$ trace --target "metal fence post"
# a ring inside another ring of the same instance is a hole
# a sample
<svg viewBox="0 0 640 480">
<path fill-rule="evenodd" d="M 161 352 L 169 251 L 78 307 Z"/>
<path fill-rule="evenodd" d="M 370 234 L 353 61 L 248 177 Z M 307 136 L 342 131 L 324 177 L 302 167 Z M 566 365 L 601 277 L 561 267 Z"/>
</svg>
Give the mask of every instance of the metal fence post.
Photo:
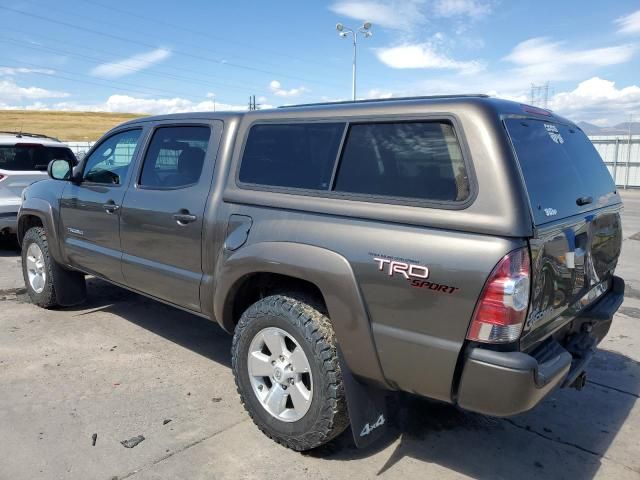
<svg viewBox="0 0 640 480">
<path fill-rule="evenodd" d="M 625 180 L 624 189 L 626 190 L 628 186 L 629 173 L 630 169 L 631 149 L 631 135 L 630 133 L 628 143 L 627 158 L 626 165 Z"/>
<path fill-rule="evenodd" d="M 616 137 L 615 142 L 614 157 L 613 174 L 614 184 L 617 185 L 617 168 L 619 149 L 619 139 L 620 138 Z"/>
</svg>

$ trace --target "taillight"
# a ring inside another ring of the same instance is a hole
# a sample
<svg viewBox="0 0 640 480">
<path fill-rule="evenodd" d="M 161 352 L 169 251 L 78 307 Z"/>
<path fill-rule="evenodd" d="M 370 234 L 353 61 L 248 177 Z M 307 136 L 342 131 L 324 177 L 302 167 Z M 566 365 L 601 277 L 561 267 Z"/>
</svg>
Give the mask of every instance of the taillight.
<svg viewBox="0 0 640 480">
<path fill-rule="evenodd" d="M 6 179 L 6 175 L 4 175 L 0 174 L 0 181 L 2 181 L 5 177 Z"/>
<path fill-rule="evenodd" d="M 516 341 L 521 333 L 526 316 L 529 302 L 530 288 L 530 258 L 528 248 L 523 248 L 509 253 L 498 263 L 487 280 L 475 310 L 467 336 L 469 340 L 488 343 L 502 343 Z"/>
</svg>

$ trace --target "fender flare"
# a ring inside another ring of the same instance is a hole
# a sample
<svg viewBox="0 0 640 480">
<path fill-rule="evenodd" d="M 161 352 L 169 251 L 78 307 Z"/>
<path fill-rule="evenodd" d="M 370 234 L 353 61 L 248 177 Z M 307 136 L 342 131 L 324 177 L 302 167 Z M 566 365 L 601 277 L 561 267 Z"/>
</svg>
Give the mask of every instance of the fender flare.
<svg viewBox="0 0 640 480">
<path fill-rule="evenodd" d="M 60 246 L 56 220 L 55 219 L 54 210 L 50 203 L 45 200 L 38 198 L 27 198 L 23 203 L 20 209 L 18 217 L 18 238 L 22 239 L 25 233 L 25 217 L 32 216 L 39 218 L 45 229 L 48 239 L 49 252 L 57 263 L 65 265 L 66 263 L 63 258 Z"/>
<path fill-rule="evenodd" d="M 223 263 L 217 275 L 218 281 L 214 296 L 214 316 L 225 330 L 232 332 L 235 326 L 231 311 L 232 297 L 237 287 L 247 275 L 258 273 L 268 273 L 281 274 L 311 282 L 317 286 L 323 295 L 345 362 L 353 374 L 388 388 L 388 384 L 384 377 L 378 356 L 368 316 L 355 276 L 347 259 L 335 252 L 316 246 L 287 242 L 260 242 L 246 246 L 235 252 Z"/>
</svg>

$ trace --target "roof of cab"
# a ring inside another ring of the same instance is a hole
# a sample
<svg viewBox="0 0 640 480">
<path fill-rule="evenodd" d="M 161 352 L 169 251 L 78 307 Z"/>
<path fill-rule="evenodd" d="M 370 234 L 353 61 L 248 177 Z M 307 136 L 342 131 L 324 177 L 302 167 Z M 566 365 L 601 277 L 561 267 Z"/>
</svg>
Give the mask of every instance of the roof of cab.
<svg viewBox="0 0 640 480">
<path fill-rule="evenodd" d="M 223 120 L 240 119 L 244 117 L 289 117 L 299 115 L 306 118 L 315 113 L 325 116 L 333 114 L 344 116 L 352 114 L 361 115 L 374 110 L 378 111 L 382 109 L 387 113 L 402 113 L 402 108 L 410 106 L 414 107 L 422 105 L 431 107 L 436 106 L 445 106 L 442 111 L 446 112 L 446 106 L 451 104 L 475 106 L 493 111 L 501 115 L 518 115 L 532 117 L 552 119 L 556 121 L 573 124 L 574 123 L 559 116 L 548 110 L 482 94 L 466 94 L 462 95 L 446 95 L 411 97 L 395 97 L 383 99 L 374 99 L 293 105 L 287 105 L 275 108 L 252 111 L 224 112 L 201 112 L 170 114 L 146 117 L 129 121 L 119 126 L 137 124 L 148 122 L 203 119 L 210 120 Z"/>
</svg>

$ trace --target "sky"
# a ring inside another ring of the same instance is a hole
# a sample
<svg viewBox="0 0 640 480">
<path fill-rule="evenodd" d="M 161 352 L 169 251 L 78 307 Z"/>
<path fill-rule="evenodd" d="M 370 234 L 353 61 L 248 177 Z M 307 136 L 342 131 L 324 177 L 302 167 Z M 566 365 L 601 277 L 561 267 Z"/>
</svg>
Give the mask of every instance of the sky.
<svg viewBox="0 0 640 480">
<path fill-rule="evenodd" d="M 547 107 L 574 120 L 606 126 L 640 117 L 640 4 L 637 0 L 597 1 L 593 0 L 533 1 L 497 0 L 417 0 L 243 1 L 193 0 L 180 2 L 159 0 L 118 1 L 114 0 L 0 0 L 0 109 L 73 110 L 147 113 L 151 114 L 193 111 L 246 109 L 250 95 L 255 95 L 260 107 L 351 99 L 352 38 L 340 38 L 334 25 L 339 22 L 356 30 L 366 21 L 372 22 L 371 37 L 358 36 L 358 98 L 379 98 L 434 94 L 485 93 L 530 104 L 532 84 L 536 86 L 532 103 L 545 106 L 545 87 L 548 83 Z"/>
</svg>

